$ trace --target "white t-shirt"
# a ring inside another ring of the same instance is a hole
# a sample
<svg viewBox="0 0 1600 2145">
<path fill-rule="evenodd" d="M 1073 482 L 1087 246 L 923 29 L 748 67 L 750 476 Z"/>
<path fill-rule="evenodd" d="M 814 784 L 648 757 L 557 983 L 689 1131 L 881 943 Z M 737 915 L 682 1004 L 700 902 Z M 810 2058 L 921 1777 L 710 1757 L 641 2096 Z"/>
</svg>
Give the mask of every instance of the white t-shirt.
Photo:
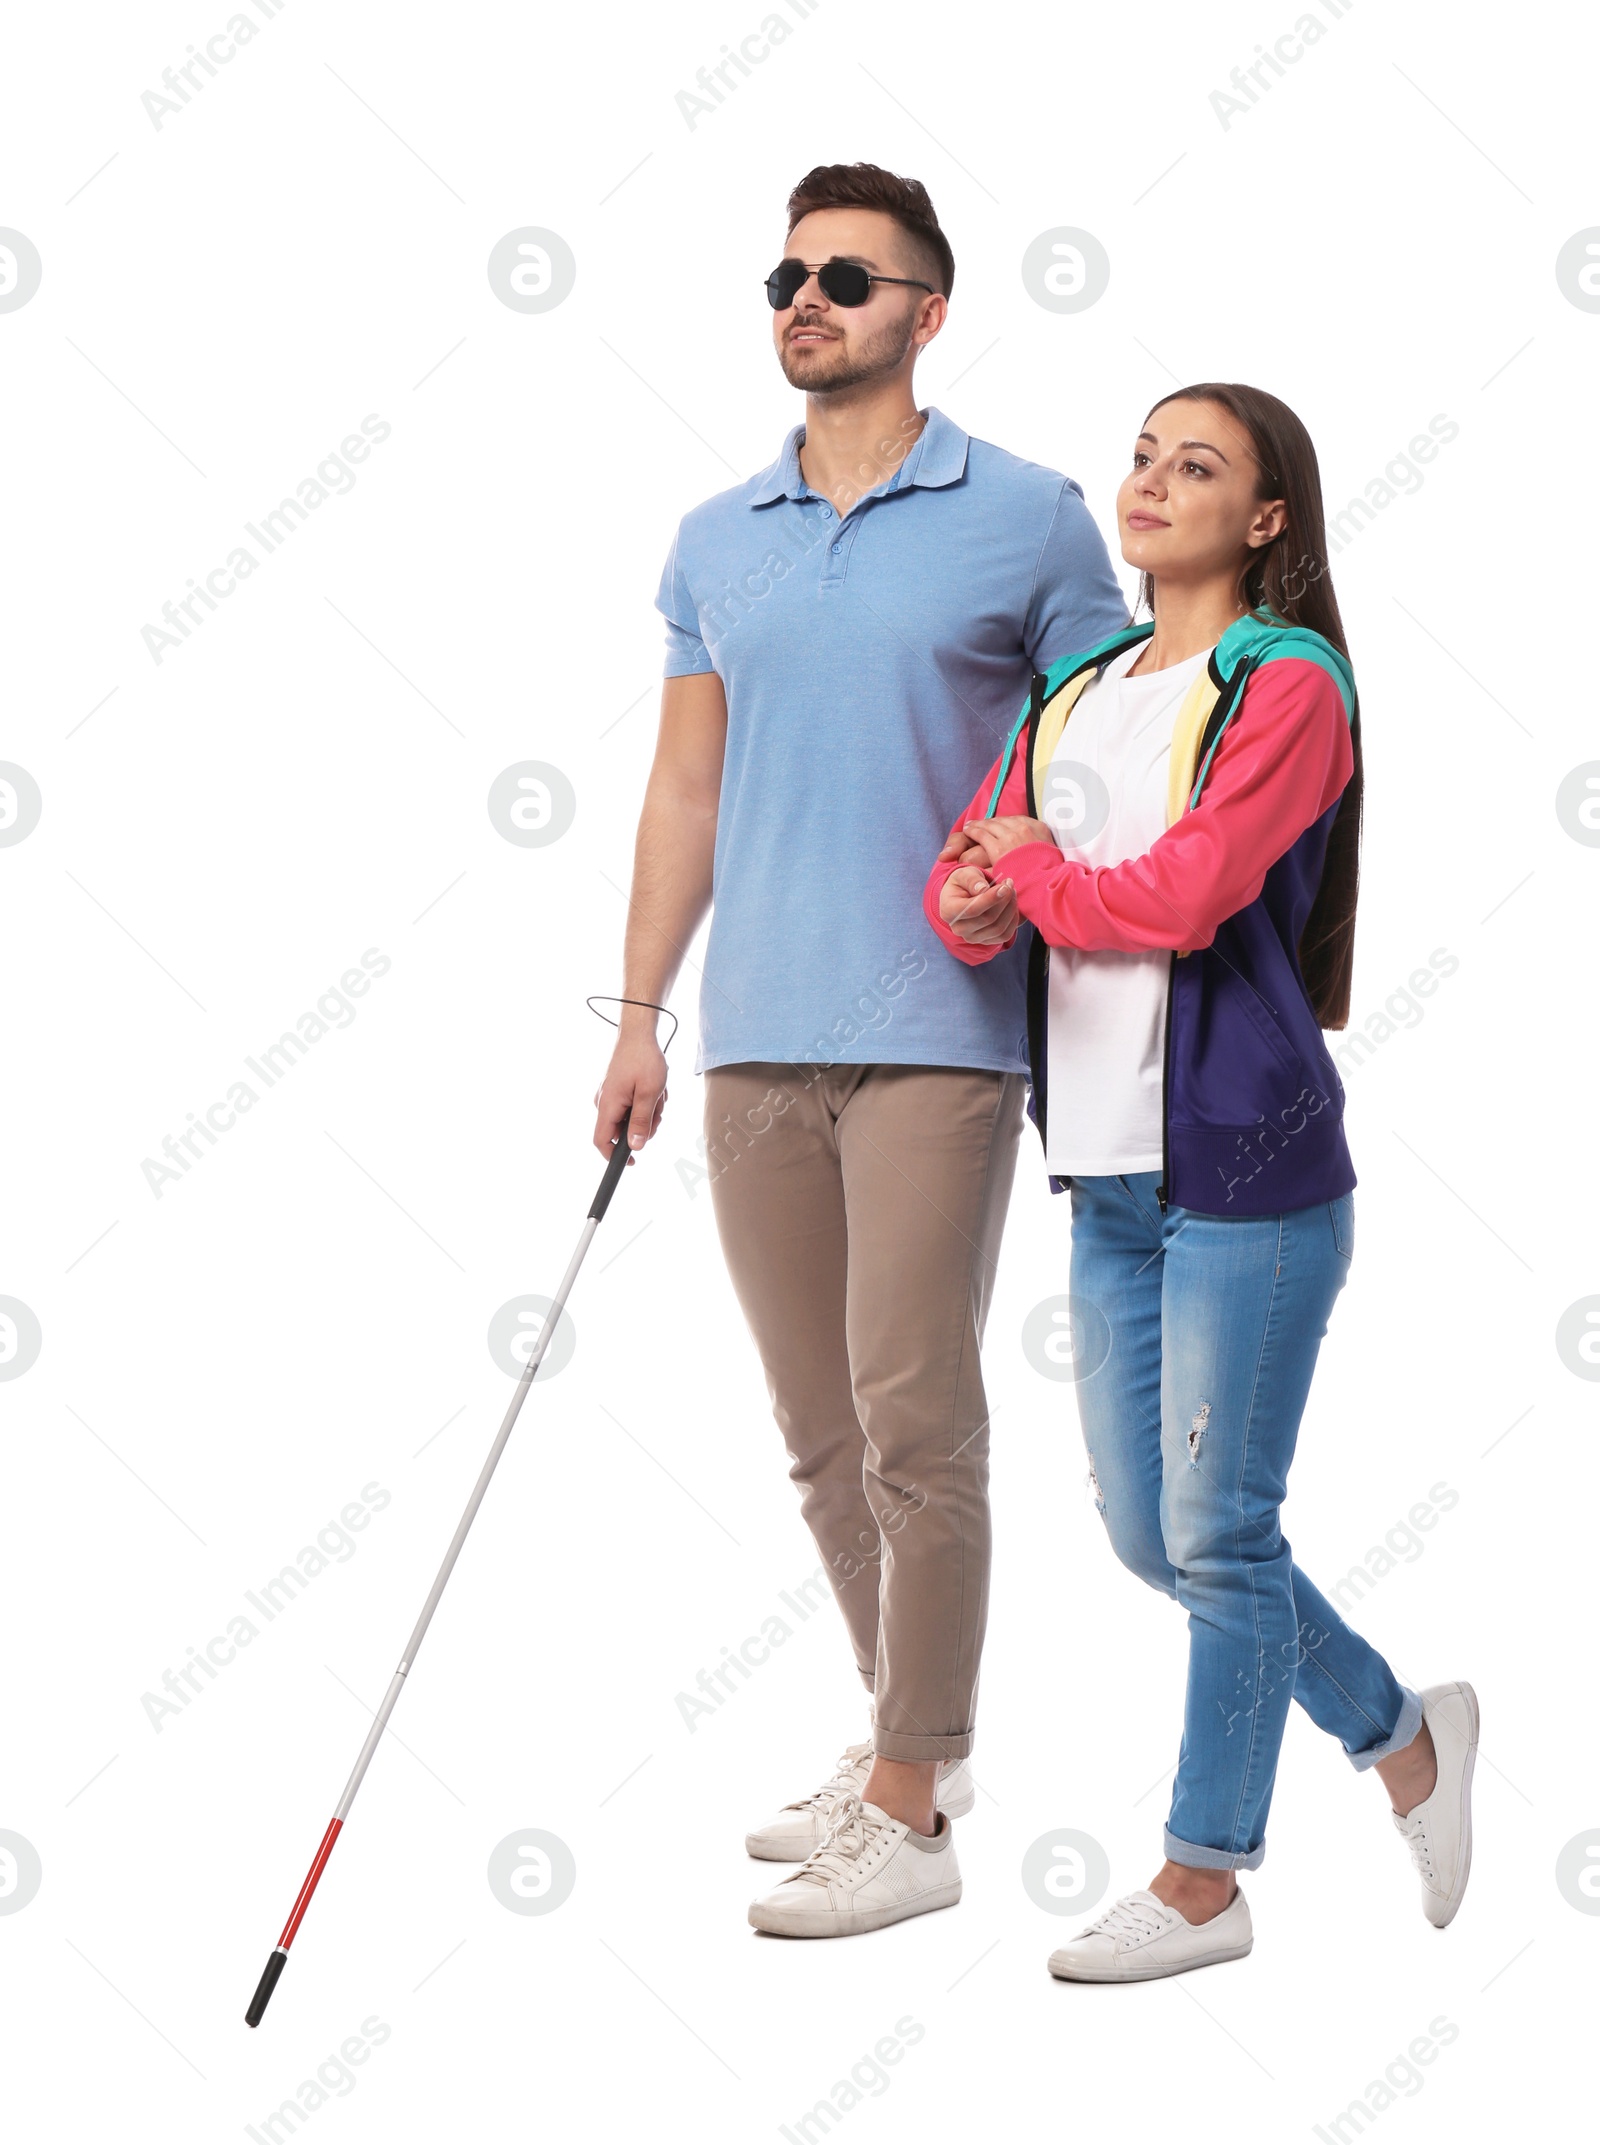
<svg viewBox="0 0 1600 2145">
<path fill-rule="evenodd" d="M 1047 1168 L 1058 1175 L 1106 1175 L 1161 1169 L 1163 1053 L 1170 958 L 1169 951 L 1128 952 L 1050 948 L 1047 1044 Z M 1146 852 L 1164 831 L 1171 741 L 1177 712 L 1210 650 L 1150 674 L 1124 675 L 1149 643 L 1142 641 L 1114 658 L 1073 707 L 1046 777 L 1038 809 L 1066 857 L 1093 867 L 1111 866 Z"/>
</svg>

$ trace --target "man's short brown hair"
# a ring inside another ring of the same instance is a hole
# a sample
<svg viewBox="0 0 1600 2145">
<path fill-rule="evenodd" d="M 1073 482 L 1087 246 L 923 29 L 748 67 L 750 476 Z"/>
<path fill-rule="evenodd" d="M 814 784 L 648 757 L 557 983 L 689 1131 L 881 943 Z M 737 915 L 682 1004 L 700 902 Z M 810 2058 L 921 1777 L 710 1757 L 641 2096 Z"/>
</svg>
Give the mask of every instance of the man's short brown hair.
<svg viewBox="0 0 1600 2145">
<path fill-rule="evenodd" d="M 888 214 L 912 240 L 918 263 L 937 288 L 948 297 L 953 286 L 954 256 L 924 185 L 915 179 L 899 176 L 868 162 L 816 166 L 794 187 L 787 204 L 789 233 L 810 212 L 836 208 L 863 208 Z"/>
</svg>

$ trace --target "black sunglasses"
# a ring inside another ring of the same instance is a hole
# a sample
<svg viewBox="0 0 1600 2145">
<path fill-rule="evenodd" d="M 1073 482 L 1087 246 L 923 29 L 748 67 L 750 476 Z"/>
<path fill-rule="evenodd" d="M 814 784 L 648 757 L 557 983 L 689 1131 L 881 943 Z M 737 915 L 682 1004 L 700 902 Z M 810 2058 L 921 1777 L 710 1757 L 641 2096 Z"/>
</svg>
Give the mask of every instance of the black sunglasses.
<svg viewBox="0 0 1600 2145">
<path fill-rule="evenodd" d="M 933 287 L 916 280 L 875 275 L 857 264 L 835 259 L 819 266 L 816 271 L 819 287 L 831 303 L 847 308 L 860 307 L 867 302 L 873 285 L 878 283 L 897 284 L 933 292 Z M 811 273 L 810 266 L 797 259 L 784 259 L 765 281 L 765 288 L 771 308 L 779 310 L 790 307 Z"/>
</svg>

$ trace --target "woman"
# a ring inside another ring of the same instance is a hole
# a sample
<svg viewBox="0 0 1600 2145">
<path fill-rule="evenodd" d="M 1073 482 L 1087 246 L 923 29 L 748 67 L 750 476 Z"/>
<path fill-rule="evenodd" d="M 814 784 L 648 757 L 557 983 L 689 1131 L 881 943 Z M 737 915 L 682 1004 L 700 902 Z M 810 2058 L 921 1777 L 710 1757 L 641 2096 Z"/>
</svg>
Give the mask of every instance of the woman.
<svg viewBox="0 0 1600 2145">
<path fill-rule="evenodd" d="M 1033 926 L 1029 996 L 1032 1103 L 1054 1189 L 1071 1184 L 1071 1321 L 1079 1400 L 1097 1502 L 1118 1558 L 1189 1611 L 1190 1656 L 1184 1729 L 1160 1870 L 1050 1958 L 1052 1974 L 1080 1982 L 1142 1980 L 1245 1955 L 1253 1933 L 1236 1871 L 1257 1867 L 1290 1697 L 1383 1783 L 1421 1875 L 1424 1913 L 1442 1928 L 1456 1913 L 1470 1868 L 1470 1783 L 1478 1729 L 1477 1699 L 1464 1682 L 1412 1692 L 1294 1565 L 1278 1516 L 1318 1347 L 1353 1253 L 1353 1172 L 1342 1126 L 1343 1092 L 1321 1033 L 1348 1019 L 1361 799 L 1359 724 L 1353 678 L 1327 567 L 1318 464 L 1306 429 L 1281 401 L 1254 388 L 1208 383 L 1168 396 L 1148 415 L 1117 503 L 1124 558 L 1139 571 L 1153 623 L 1136 624 L 1038 678 L 1015 732 L 933 868 L 924 901 L 931 924 L 957 959 L 985 961 Z"/>
</svg>

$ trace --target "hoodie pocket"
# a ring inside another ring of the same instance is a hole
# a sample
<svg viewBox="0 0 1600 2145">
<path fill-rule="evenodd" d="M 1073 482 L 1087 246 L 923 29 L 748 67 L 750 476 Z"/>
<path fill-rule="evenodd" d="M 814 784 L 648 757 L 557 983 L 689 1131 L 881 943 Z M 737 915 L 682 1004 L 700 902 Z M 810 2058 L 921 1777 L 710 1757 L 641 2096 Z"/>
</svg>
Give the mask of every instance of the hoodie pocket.
<svg viewBox="0 0 1600 2145">
<path fill-rule="evenodd" d="M 1232 978 L 1236 1001 L 1261 1037 L 1287 1072 L 1298 1078 L 1304 1070 L 1301 1056 L 1288 1035 L 1279 1023 L 1270 1005 L 1244 976 L 1235 973 Z"/>
</svg>

